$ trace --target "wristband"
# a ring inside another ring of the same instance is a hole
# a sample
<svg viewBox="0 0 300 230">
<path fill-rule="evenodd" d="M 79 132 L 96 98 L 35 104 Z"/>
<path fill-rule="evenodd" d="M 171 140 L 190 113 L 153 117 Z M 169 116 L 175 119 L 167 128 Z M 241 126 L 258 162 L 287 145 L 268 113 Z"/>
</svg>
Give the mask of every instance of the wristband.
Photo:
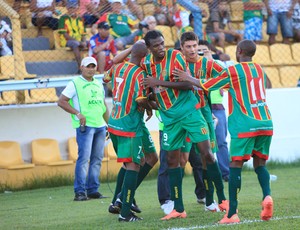
<svg viewBox="0 0 300 230">
<path fill-rule="evenodd" d="M 80 112 L 75 115 L 78 117 L 78 115 L 82 114 Z"/>
</svg>

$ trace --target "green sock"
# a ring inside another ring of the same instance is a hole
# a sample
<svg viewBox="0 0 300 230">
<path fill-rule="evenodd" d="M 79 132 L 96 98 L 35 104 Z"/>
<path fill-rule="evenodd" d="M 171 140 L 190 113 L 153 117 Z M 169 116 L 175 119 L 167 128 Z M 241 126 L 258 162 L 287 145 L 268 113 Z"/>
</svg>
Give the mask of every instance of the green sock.
<svg viewBox="0 0 300 230">
<path fill-rule="evenodd" d="M 185 167 L 181 167 L 181 171 L 182 177 L 183 178 L 185 174 Z"/>
<path fill-rule="evenodd" d="M 205 186 L 206 194 L 206 206 L 207 206 L 211 205 L 214 201 L 214 197 L 213 199 L 214 193 L 214 187 L 212 182 L 210 178 L 208 178 L 207 174 L 207 170 L 203 169 L 203 181 Z"/>
<path fill-rule="evenodd" d="M 218 203 L 221 204 L 223 200 L 226 200 L 224 192 L 224 187 L 221 174 L 217 161 L 216 161 L 212 164 L 208 164 L 207 162 L 207 169 L 208 177 L 210 177 L 212 181 L 213 181 L 216 188 L 216 191 L 218 199 Z"/>
<path fill-rule="evenodd" d="M 229 207 L 228 218 L 232 218 L 230 217 L 236 214 L 237 206 L 238 206 L 237 195 L 239 192 L 241 188 L 241 173 L 242 169 L 240 168 L 230 168 L 230 172 L 229 187 Z"/>
<path fill-rule="evenodd" d="M 267 196 L 271 194 L 270 185 L 270 175 L 268 171 L 265 166 L 260 166 L 256 168 L 255 171 L 257 175 L 260 185 L 262 189 L 263 195 L 263 199 Z"/>
<path fill-rule="evenodd" d="M 148 174 L 152 168 L 152 166 L 151 166 L 147 163 L 145 163 L 143 167 L 142 166 L 138 174 L 137 185 L 136 189 L 137 188 L 138 188 L 140 184 L 141 184 L 144 179 Z"/>
<path fill-rule="evenodd" d="M 174 202 L 174 209 L 178 212 L 183 212 L 184 210 L 182 195 L 182 181 L 181 168 L 179 167 L 177 168 L 169 168 L 168 171 L 170 187 L 171 196 L 171 200 L 175 201 Z"/>
<path fill-rule="evenodd" d="M 125 170 L 123 167 L 121 167 L 118 174 L 117 179 L 117 180 L 114 196 L 112 200 L 113 205 L 116 200 L 117 198 L 117 195 L 121 192 L 124 179 L 124 176 L 126 172 L 126 168 Z"/>
<path fill-rule="evenodd" d="M 138 172 L 136 171 L 130 170 L 126 170 L 125 177 L 124 175 L 124 180 L 122 190 L 123 197 L 122 198 L 122 204 L 121 215 L 122 217 L 126 217 L 129 216 L 131 207 L 135 193 L 137 182 Z"/>
</svg>

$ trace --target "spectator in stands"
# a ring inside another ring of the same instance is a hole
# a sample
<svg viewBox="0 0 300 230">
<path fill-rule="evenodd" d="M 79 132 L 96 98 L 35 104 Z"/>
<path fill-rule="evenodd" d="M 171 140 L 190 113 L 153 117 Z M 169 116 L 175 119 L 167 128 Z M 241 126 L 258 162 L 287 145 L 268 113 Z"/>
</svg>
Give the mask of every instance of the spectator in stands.
<svg viewBox="0 0 300 230">
<path fill-rule="evenodd" d="M 54 30 L 58 29 L 58 19 L 53 17 L 53 14 L 55 14 L 55 0 L 31 0 L 30 3 L 30 9 L 32 13 L 32 24 L 38 28 L 38 31 L 37 36 L 42 36 L 42 26 L 46 26 Z"/>
<path fill-rule="evenodd" d="M 173 19 L 175 3 L 172 1 L 154 0 L 153 2 L 155 6 L 155 11 L 154 16 L 156 19 L 158 25 L 164 25 L 171 26 L 175 25 L 175 23 Z"/>
<path fill-rule="evenodd" d="M 280 26 L 284 44 L 289 44 L 289 38 L 292 38 L 293 36 L 292 18 L 293 10 L 297 0 L 264 0 L 267 10 L 268 14 L 267 23 L 267 33 L 269 36 L 269 40 L 268 42 L 270 46 L 276 42 L 275 38 L 278 32 L 278 24 L 279 22 Z"/>
<path fill-rule="evenodd" d="M 58 101 L 58 105 L 67 112 L 71 114 L 73 127 L 76 128 L 76 139 L 78 146 L 78 158 L 76 162 L 75 171 L 74 189 L 75 195 L 74 201 L 84 201 L 88 199 L 100 199 L 105 197 L 98 191 L 100 184 L 99 179 L 102 161 L 104 154 L 104 149 L 106 133 L 106 124 L 109 118 L 109 112 L 104 99 L 105 97 L 104 90 L 101 82 L 94 78 L 97 67 L 97 61 L 92 57 L 85 57 L 81 63 L 82 76 L 79 76 L 70 81 L 62 93 Z"/>
<path fill-rule="evenodd" d="M 229 10 L 229 6 L 226 0 L 220 0 L 219 5 L 218 3 L 218 8 L 212 10 L 209 18 L 207 23 L 206 30 L 207 35 L 209 36 L 215 45 L 219 46 L 224 48 L 225 44 L 225 40 L 227 42 L 238 42 L 242 39 L 242 35 L 237 31 L 233 29 L 231 22 L 231 18 Z"/>
<path fill-rule="evenodd" d="M 78 9 L 78 5 L 73 3 L 68 3 L 67 7 L 68 13 L 60 17 L 59 24 L 60 41 L 60 45 L 63 47 L 70 47 L 74 53 L 79 68 L 80 68 L 81 58 L 80 50 L 87 48 L 86 33 L 85 27 L 82 18 L 77 15 Z"/>
<path fill-rule="evenodd" d="M 106 13 L 98 20 L 96 24 L 98 24 L 101 22 L 106 21 L 112 27 L 110 31 L 111 35 L 115 38 L 115 44 L 118 50 L 123 50 L 126 45 L 135 43 L 134 42 L 134 38 L 138 35 L 139 31 L 135 31 L 134 33 L 131 32 L 131 28 L 134 28 L 139 23 L 136 21 L 134 21 L 126 15 L 125 15 L 121 13 L 123 1 L 121 0 L 111 0 L 112 11 L 110 13 Z M 97 25 L 93 26 L 94 27 Z"/>
<path fill-rule="evenodd" d="M 143 38 L 146 33 L 151 30 L 155 30 L 155 28 L 157 24 L 156 20 L 154 16 L 146 16 L 144 20 L 139 23 L 139 27 L 138 30 L 140 31 L 139 34 L 137 34 L 134 40 L 135 42 Z"/>
<path fill-rule="evenodd" d="M 99 5 L 99 13 L 101 16 L 106 13 L 111 12 L 112 9 L 111 4 L 109 0 L 100 0 Z"/>
<path fill-rule="evenodd" d="M 262 0 L 253 1 L 251 0 L 243 0 L 244 12 L 244 39 L 247 39 L 255 41 L 256 43 L 262 40 L 262 32 L 263 18 L 262 9 L 266 7 Z"/>
<path fill-rule="evenodd" d="M 97 22 L 100 16 L 99 9 L 99 4 L 100 0 L 79 0 L 80 4 L 79 6 L 80 12 L 81 17 L 84 19 L 84 23 L 86 27 L 90 27 Z"/>
<path fill-rule="evenodd" d="M 298 1 L 295 6 L 294 8 L 294 12 L 292 16 L 292 21 L 293 19 L 292 26 L 293 24 L 294 41 L 296 42 L 300 42 L 300 0 L 298 0 Z"/>
<path fill-rule="evenodd" d="M 123 14 L 128 14 L 128 16 L 132 18 L 134 20 L 139 19 L 137 20 L 142 21 L 144 19 L 144 15 L 142 9 L 135 1 L 136 0 L 124 0 L 124 4 L 127 4 L 124 7 L 124 9 L 122 11 Z"/>
<path fill-rule="evenodd" d="M 97 61 L 98 65 L 98 70 L 100 74 L 103 74 L 105 70 L 106 71 L 111 68 L 112 65 L 112 61 L 110 57 L 111 53 L 114 57 L 117 53 L 117 51 L 115 46 L 113 37 L 109 34 L 110 27 L 107 22 L 102 22 L 98 24 L 98 34 L 92 36 L 89 42 L 89 56 L 93 56 Z"/>
<path fill-rule="evenodd" d="M 12 34 L 11 36 L 12 31 L 9 25 L 3 20 L 1 20 L 0 23 L 0 56 L 12 55 L 12 48 L 11 50 L 12 44 Z"/>
</svg>

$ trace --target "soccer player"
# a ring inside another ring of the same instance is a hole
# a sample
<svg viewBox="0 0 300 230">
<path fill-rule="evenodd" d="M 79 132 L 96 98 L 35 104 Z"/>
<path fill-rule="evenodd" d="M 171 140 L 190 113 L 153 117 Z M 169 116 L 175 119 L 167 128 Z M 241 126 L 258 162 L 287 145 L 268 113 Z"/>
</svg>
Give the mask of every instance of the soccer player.
<svg viewBox="0 0 300 230">
<path fill-rule="evenodd" d="M 191 75 L 192 76 L 197 79 L 205 79 L 214 78 L 220 75 L 223 69 L 223 67 L 214 61 L 198 55 L 198 39 L 197 35 L 193 32 L 184 32 L 180 38 L 181 42 L 181 50 L 186 58 Z M 202 160 L 204 164 L 203 171 L 203 176 L 206 187 L 206 203 L 205 210 L 210 211 L 224 211 L 228 206 L 224 193 L 224 188 L 220 171 L 218 166 L 216 169 L 217 174 L 214 178 L 214 182 L 218 198 L 218 204 L 215 204 L 213 197 L 214 188 L 212 183 L 212 179 L 208 174 L 205 165 L 205 159 Z M 200 108 L 203 116 L 208 124 L 211 145 L 211 149 L 213 153 L 217 153 L 216 137 L 214 127 L 214 123 L 208 97 L 201 88 L 194 87 L 193 90 L 200 104 Z M 176 75 L 177 71 L 176 69 L 172 72 Z"/>
<path fill-rule="evenodd" d="M 168 170 L 171 193 L 171 200 L 174 200 L 174 210 L 169 214 L 162 218 L 162 220 L 168 220 L 174 218 L 187 218 L 184 208 L 182 197 L 182 172 L 180 166 L 180 150 L 187 136 L 191 139 L 191 142 L 196 143 L 200 151 L 205 157 L 208 170 L 211 171 L 211 176 L 215 178 L 215 167 L 218 167 L 214 158 L 211 152 L 207 124 L 202 115 L 199 109 L 200 106 L 197 99 L 191 90 L 191 85 L 184 82 L 178 82 L 174 77 L 173 70 L 176 69 L 187 71 L 187 65 L 183 56 L 179 51 L 172 49 L 165 49 L 164 38 L 162 34 L 157 30 L 147 32 L 144 39 L 147 46 L 151 53 L 144 58 L 141 63 L 141 67 L 146 71 L 149 76 L 143 81 L 145 86 L 153 88 L 155 94 L 158 107 L 164 125 L 162 146 L 168 153 Z M 159 85 L 152 85 L 148 79 L 154 78 L 159 81 Z"/>
<path fill-rule="evenodd" d="M 256 50 L 256 46 L 254 42 L 250 40 L 243 40 L 237 44 L 236 54 L 236 58 L 239 63 L 224 70 L 221 75 L 217 78 L 209 80 L 203 83 L 189 76 L 185 76 L 181 75 L 180 80 L 192 82 L 192 84 L 199 87 L 202 85 L 203 89 L 210 90 L 214 90 L 220 88 L 228 89 L 229 97 L 229 112 L 228 125 L 231 136 L 230 153 L 231 160 L 230 165 L 229 194 L 229 210 L 219 223 L 221 224 L 236 223 L 240 222 L 237 212 L 237 195 L 241 188 L 241 174 L 243 163 L 253 157 L 253 166 L 263 193 L 262 210 L 260 215 L 262 220 L 269 220 L 273 214 L 273 203 L 269 181 L 270 177 L 269 173 L 265 166 L 266 161 L 269 157 L 269 150 L 273 132 L 273 125 L 271 116 L 266 101 L 266 94 L 265 90 L 266 84 L 266 75 L 262 68 L 259 64 L 251 62 Z"/>
<path fill-rule="evenodd" d="M 148 104 L 145 91 L 141 85 L 142 79 L 146 76 L 144 71 L 138 66 L 142 57 L 146 56 L 147 50 L 145 44 L 141 43 L 136 43 L 133 47 L 130 62 L 125 62 L 115 65 L 104 79 L 111 78 L 112 82 L 113 102 L 113 107 L 108 124 L 108 130 L 116 153 L 118 157 L 118 162 L 123 162 L 126 169 L 124 173 L 124 179 L 122 187 L 122 205 L 121 212 L 119 216 L 119 221 L 131 222 L 141 220 L 141 218 L 137 217 L 134 213 L 130 211 L 132 205 L 135 192 L 137 186 L 138 174 L 143 156 L 142 148 L 143 126 L 143 113 L 138 110 L 139 106 L 147 107 L 146 105 Z"/>
</svg>

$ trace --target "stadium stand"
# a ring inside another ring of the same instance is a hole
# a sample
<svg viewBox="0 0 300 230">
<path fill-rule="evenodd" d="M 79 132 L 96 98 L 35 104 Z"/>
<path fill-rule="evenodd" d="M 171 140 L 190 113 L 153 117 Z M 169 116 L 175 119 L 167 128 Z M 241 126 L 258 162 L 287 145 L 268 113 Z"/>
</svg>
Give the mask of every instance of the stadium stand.
<svg viewBox="0 0 300 230">
<path fill-rule="evenodd" d="M 36 139 L 31 142 L 32 157 L 32 162 L 37 165 L 57 166 L 73 164 L 73 160 L 64 160 L 61 158 L 59 146 L 57 141 L 53 139 Z"/>
<path fill-rule="evenodd" d="M 273 66 L 274 67 L 265 67 L 264 69 L 267 75 L 271 82 L 272 86 L 272 88 L 281 88 L 282 86 L 281 82 L 278 68 Z"/>
<path fill-rule="evenodd" d="M 78 147 L 76 141 L 76 137 L 70 137 L 72 138 L 68 138 L 67 147 L 68 145 L 68 159 L 74 161 L 72 162 L 76 162 L 76 161 L 78 157 Z"/>
<path fill-rule="evenodd" d="M 254 57 L 253 58 L 254 62 L 256 62 L 264 66 L 268 66 L 273 65 L 273 63 L 270 56 L 269 47 L 266 45 L 260 44 L 262 45 L 257 45 L 257 49 Z"/>
<path fill-rule="evenodd" d="M 11 170 L 16 169 L 23 169 L 32 168 L 36 165 L 29 163 L 25 163 L 22 158 L 21 148 L 19 143 L 14 141 L 0 141 L 0 168 L 3 168 Z"/>
<path fill-rule="evenodd" d="M 153 3 L 147 3 L 149 4 L 144 4 L 142 7 L 144 15 L 145 16 L 147 16 L 152 15 L 153 17 L 155 10 L 155 5 L 154 7 Z"/>
<path fill-rule="evenodd" d="M 272 62 L 276 65 L 295 65 L 296 63 L 297 62 L 293 59 L 291 49 L 289 45 L 285 44 L 277 44 L 279 43 L 269 46 L 270 50 L 270 54 Z"/>
<path fill-rule="evenodd" d="M 297 63 L 298 64 L 300 64 L 300 43 L 295 43 L 291 45 L 292 52 L 293 58 Z"/>
<path fill-rule="evenodd" d="M 175 44 L 175 40 L 174 42 L 173 37 L 172 28 L 170 26 L 158 25 L 156 27 L 157 30 L 161 31 L 162 35 L 163 34 L 165 41 L 165 46 L 170 47 L 172 47 L 173 48 Z"/>
<path fill-rule="evenodd" d="M 233 1 L 228 4 L 230 5 L 231 17 L 232 21 L 235 22 L 235 21 L 239 22 L 243 21 L 243 5 L 242 1 Z"/>
<path fill-rule="evenodd" d="M 298 83 L 298 81 L 300 78 L 300 67 L 298 66 L 283 66 L 279 68 L 280 73 L 280 77 L 282 86 L 286 88 L 297 87 Z"/>
</svg>

